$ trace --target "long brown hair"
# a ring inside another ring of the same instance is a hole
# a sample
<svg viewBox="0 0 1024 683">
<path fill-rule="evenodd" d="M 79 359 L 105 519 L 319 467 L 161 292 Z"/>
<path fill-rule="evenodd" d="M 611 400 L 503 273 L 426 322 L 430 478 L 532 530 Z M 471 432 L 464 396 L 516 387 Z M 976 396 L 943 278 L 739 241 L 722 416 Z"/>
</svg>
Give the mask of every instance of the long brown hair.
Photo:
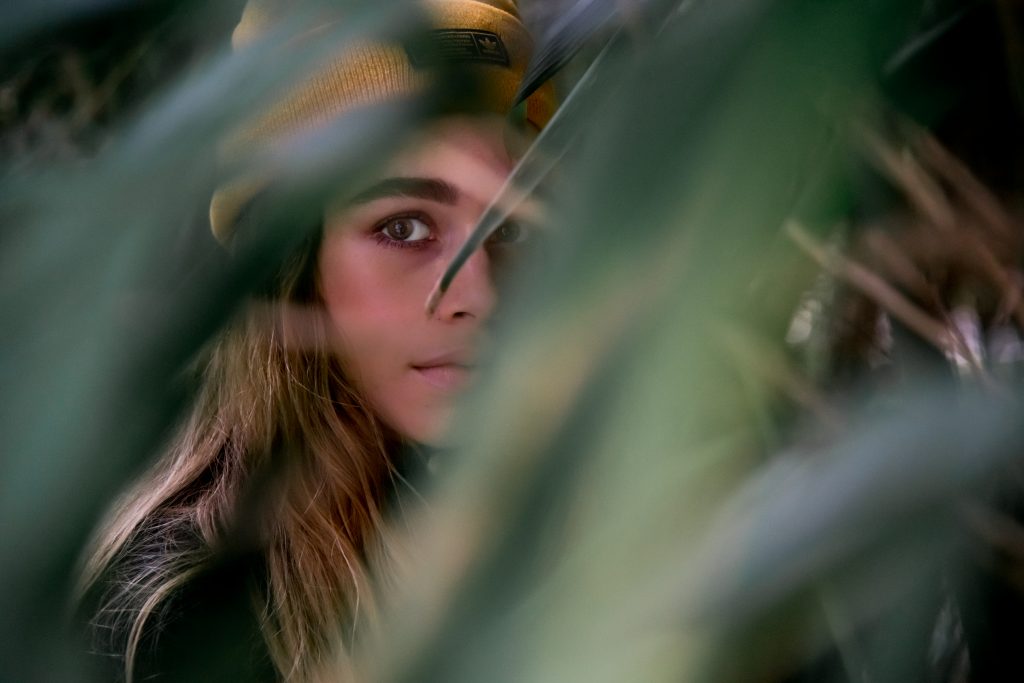
<svg viewBox="0 0 1024 683">
<path fill-rule="evenodd" d="M 199 361 L 200 387 L 193 406 L 162 456 L 116 507 L 103 529 L 85 568 L 83 590 L 98 595 L 93 623 L 125 657 L 125 678 L 131 680 L 141 639 L 166 601 L 207 567 L 216 553 L 249 525 L 256 532 L 265 567 L 265 579 L 253 598 L 261 632 L 278 673 L 285 681 L 307 681 L 346 662 L 345 643 L 351 643 L 355 632 L 373 622 L 378 609 L 378 578 L 392 551 L 383 511 L 400 478 L 393 461 L 398 443 L 346 379 L 340 361 L 331 353 L 327 329 L 321 317 L 306 319 L 300 331 L 278 307 L 252 303 L 212 345 Z M 278 301 L 315 310 L 322 305 L 316 267 L 319 237 L 310 240 L 282 267 L 273 287 Z M 269 478 L 274 487 L 254 487 Z"/>
</svg>

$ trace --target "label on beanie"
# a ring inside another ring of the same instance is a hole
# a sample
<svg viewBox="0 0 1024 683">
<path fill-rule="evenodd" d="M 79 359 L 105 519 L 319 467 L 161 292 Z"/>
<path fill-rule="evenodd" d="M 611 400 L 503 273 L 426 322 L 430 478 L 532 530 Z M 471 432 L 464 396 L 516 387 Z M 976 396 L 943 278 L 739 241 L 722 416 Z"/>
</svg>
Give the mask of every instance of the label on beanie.
<svg viewBox="0 0 1024 683">
<path fill-rule="evenodd" d="M 434 66 L 440 62 L 482 62 L 509 67 L 509 57 L 504 44 L 499 35 L 492 32 L 473 29 L 440 29 L 431 31 L 427 39 L 405 46 L 410 60 L 414 67 Z"/>
</svg>

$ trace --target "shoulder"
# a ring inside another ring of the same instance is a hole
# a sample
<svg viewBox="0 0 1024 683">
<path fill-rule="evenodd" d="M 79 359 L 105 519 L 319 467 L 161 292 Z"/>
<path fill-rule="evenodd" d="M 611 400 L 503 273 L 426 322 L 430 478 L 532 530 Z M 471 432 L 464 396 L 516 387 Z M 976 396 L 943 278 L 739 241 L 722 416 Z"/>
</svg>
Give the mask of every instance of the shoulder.
<svg viewBox="0 0 1024 683">
<path fill-rule="evenodd" d="M 265 575 L 263 557 L 255 552 L 221 559 L 205 568 L 164 600 L 147 620 L 135 655 L 133 680 L 159 682 L 213 680 L 275 682 L 278 678 L 262 634 L 260 596 L 264 595 Z M 109 671 L 117 669 L 117 680 L 124 680 L 124 655 L 103 654 L 102 666 Z M 127 634 L 110 634 L 112 642 L 125 642 Z"/>
</svg>

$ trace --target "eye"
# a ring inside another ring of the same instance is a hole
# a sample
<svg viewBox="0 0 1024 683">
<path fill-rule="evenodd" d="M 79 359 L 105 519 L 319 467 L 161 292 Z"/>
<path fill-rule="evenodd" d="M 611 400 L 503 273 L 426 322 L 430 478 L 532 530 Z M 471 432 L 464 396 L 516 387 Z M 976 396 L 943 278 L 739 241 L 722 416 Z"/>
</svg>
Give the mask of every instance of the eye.
<svg viewBox="0 0 1024 683">
<path fill-rule="evenodd" d="M 430 227 L 422 219 L 412 216 L 400 216 L 388 219 L 378 227 L 378 231 L 382 236 L 394 242 L 408 243 L 425 241 L 431 237 Z"/>
<path fill-rule="evenodd" d="M 494 230 L 488 238 L 488 243 L 501 245 L 522 243 L 527 240 L 529 236 L 529 232 L 521 223 L 513 221 L 507 221 Z"/>
</svg>

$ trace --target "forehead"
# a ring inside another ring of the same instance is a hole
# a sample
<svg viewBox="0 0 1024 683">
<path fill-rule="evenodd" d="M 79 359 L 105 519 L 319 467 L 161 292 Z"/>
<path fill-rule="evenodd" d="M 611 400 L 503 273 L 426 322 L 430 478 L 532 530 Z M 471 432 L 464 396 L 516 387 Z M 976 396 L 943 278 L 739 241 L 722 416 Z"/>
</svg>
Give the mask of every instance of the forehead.
<svg viewBox="0 0 1024 683">
<path fill-rule="evenodd" d="M 497 193 L 515 163 L 508 146 L 509 129 L 503 118 L 450 118 L 433 123 L 416 136 L 385 168 L 382 176 L 438 178 L 454 185 L 469 196 L 485 203 Z"/>
</svg>

